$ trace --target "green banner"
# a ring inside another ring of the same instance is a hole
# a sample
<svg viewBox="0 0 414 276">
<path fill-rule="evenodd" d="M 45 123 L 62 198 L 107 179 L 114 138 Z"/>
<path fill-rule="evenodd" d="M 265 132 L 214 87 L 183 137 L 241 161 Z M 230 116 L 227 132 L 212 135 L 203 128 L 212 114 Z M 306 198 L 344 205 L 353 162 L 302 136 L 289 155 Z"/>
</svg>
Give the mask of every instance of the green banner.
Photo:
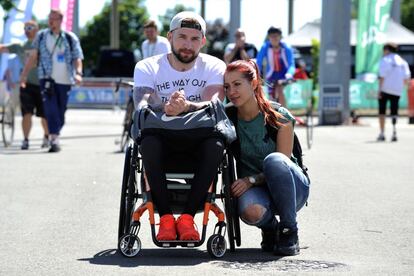
<svg viewBox="0 0 414 276">
<path fill-rule="evenodd" d="M 391 9 L 392 0 L 359 0 L 357 37 L 355 71 L 358 79 L 369 81 L 373 81 L 376 79 L 378 71 L 379 61 L 382 55 L 382 48 L 385 41 L 386 40 L 385 33 Z"/>
</svg>

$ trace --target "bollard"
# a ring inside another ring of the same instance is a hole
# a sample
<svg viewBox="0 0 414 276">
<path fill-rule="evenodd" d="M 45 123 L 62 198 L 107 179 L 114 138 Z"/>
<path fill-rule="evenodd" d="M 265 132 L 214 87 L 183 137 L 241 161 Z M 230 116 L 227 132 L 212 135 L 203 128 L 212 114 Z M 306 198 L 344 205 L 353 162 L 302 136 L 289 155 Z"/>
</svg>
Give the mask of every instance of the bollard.
<svg viewBox="0 0 414 276">
<path fill-rule="evenodd" d="M 409 124 L 414 124 L 414 79 L 411 79 L 407 92 L 408 104 L 407 109 L 408 107 L 408 112 Z"/>
</svg>

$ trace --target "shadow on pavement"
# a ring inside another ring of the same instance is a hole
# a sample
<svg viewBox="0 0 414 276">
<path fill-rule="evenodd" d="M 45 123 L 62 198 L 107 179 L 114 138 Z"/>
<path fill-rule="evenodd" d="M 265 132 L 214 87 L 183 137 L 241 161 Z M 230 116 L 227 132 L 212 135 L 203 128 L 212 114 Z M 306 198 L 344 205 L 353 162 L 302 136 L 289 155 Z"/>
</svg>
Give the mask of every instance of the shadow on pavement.
<svg viewBox="0 0 414 276">
<path fill-rule="evenodd" d="M 236 262 L 240 264 L 246 263 L 250 264 L 271 262 L 276 261 L 281 258 L 270 253 L 264 253 L 259 249 L 237 249 L 236 252 L 232 252 L 228 251 L 222 259 L 214 259 L 205 251 L 194 249 L 179 249 L 175 248 L 165 249 L 156 249 L 144 249 L 135 257 L 131 258 L 127 258 L 118 253 L 116 249 L 110 249 L 102 251 L 89 258 L 78 259 L 78 261 L 87 261 L 92 264 L 99 265 L 108 265 L 124 267 L 151 266 L 190 266 L 213 261 L 217 263 L 231 263 Z"/>
</svg>

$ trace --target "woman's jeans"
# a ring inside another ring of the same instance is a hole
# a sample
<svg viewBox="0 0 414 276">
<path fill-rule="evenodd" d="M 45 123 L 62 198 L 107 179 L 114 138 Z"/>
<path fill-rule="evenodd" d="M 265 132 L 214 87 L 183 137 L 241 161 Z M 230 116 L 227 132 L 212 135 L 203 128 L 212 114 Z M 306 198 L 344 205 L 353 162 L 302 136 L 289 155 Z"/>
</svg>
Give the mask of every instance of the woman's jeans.
<svg viewBox="0 0 414 276">
<path fill-rule="evenodd" d="M 247 224 L 254 225 L 265 230 L 270 230 L 275 228 L 277 222 L 274 215 L 279 215 L 281 226 L 297 229 L 296 213 L 303 207 L 307 200 L 309 193 L 309 179 L 303 173 L 299 166 L 282 153 L 275 152 L 268 155 L 263 162 L 263 171 L 266 181 L 265 185 L 252 187 L 239 197 L 239 214 L 242 215 L 246 209 L 253 205 L 261 205 L 266 210 L 261 219 L 255 222 L 249 222 L 245 221 Z"/>
</svg>

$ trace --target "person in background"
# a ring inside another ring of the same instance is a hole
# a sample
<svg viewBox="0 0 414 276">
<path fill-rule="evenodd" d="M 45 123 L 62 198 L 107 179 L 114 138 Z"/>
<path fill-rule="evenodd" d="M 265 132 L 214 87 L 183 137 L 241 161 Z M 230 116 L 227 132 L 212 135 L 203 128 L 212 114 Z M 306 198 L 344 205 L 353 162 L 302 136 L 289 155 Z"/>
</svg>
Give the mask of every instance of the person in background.
<svg viewBox="0 0 414 276">
<path fill-rule="evenodd" d="M 144 59 L 152 56 L 167 53 L 171 51 L 170 43 L 167 38 L 163 37 L 158 34 L 158 29 L 155 21 L 151 20 L 144 25 L 144 33 L 146 40 L 142 44 L 141 48 L 142 52 L 142 55 Z"/>
<path fill-rule="evenodd" d="M 384 131 L 385 127 L 385 118 L 387 102 L 390 102 L 390 112 L 392 120 L 393 130 L 391 141 L 397 141 L 397 136 L 396 127 L 398 115 L 399 104 L 399 100 L 404 88 L 408 88 L 411 74 L 408 64 L 402 57 L 397 54 L 398 45 L 391 43 L 386 43 L 383 48 L 383 56 L 380 61 L 379 68 L 379 89 L 378 93 L 379 113 L 379 117 L 380 133 L 376 141 L 385 141 Z"/>
<path fill-rule="evenodd" d="M 238 199 L 239 215 L 245 223 L 259 227 L 262 231 L 262 241 L 261 246 L 263 251 L 272 251 L 277 255 L 298 255 L 300 250 L 299 245 L 297 219 L 297 213 L 305 204 L 309 195 L 310 180 L 301 169 L 292 153 L 294 141 L 294 129 L 295 119 L 287 109 L 281 106 L 276 111 L 269 100 L 265 98 L 257 65 L 254 61 L 245 61 L 239 60 L 228 65 L 224 76 L 224 90 L 233 105 L 226 108 L 226 113 L 235 126 L 238 139 L 231 144 L 231 148 L 237 162 L 237 172 L 238 178 L 231 186 L 232 193 Z M 279 215 L 279 222 L 275 216 Z"/>
<path fill-rule="evenodd" d="M 44 135 L 41 145 L 41 149 L 49 146 L 49 142 L 48 138 L 49 134 L 47 123 L 44 113 L 42 98 L 40 91 L 39 81 L 36 68 L 32 68 L 27 75 L 27 82 L 25 87 L 20 87 L 20 96 L 19 94 L 22 117 L 23 115 L 22 123 L 22 127 L 24 139 L 21 146 L 22 151 L 29 149 L 29 137 L 32 125 L 32 118 L 33 114 L 41 118 L 41 125 L 43 129 Z M 30 20 L 24 23 L 24 30 L 27 40 L 23 44 L 17 43 L 6 45 L 0 45 L 0 53 L 13 53 L 17 54 L 22 65 L 23 66 L 25 64 L 33 49 L 32 43 L 38 31 L 38 25 L 36 21 Z M 19 78 L 21 73 L 19 70 Z"/>
<path fill-rule="evenodd" d="M 59 152 L 61 149 L 59 139 L 60 134 L 65 122 L 65 114 L 70 90 L 72 85 L 82 83 L 82 75 L 83 63 L 82 65 L 83 54 L 78 37 L 74 33 L 63 31 L 61 27 L 63 19 L 63 13 L 59 10 L 52 9 L 49 14 L 48 21 L 49 28 L 45 29 L 39 31 L 33 43 L 34 48 L 27 62 L 21 75 L 21 86 L 26 88 L 27 77 L 30 70 L 37 64 L 38 73 L 44 106 L 44 110 L 48 124 L 50 135 L 50 145 L 49 152 Z"/>
<path fill-rule="evenodd" d="M 293 51 L 291 47 L 285 43 L 281 41 L 282 37 L 282 31 L 278 28 L 271 26 L 267 32 L 267 39 L 261 48 L 257 56 L 257 64 L 261 74 L 266 81 L 269 91 L 269 97 L 279 102 L 282 106 L 286 106 L 286 101 L 283 92 L 283 86 L 280 81 L 292 79 L 295 69 Z"/>
<path fill-rule="evenodd" d="M 306 80 L 308 79 L 308 75 L 306 71 L 306 65 L 305 61 L 301 59 L 301 60 L 298 61 L 297 64 L 293 78 L 296 80 Z"/>
<path fill-rule="evenodd" d="M 256 58 L 257 54 L 257 50 L 256 48 L 253 44 L 249 43 L 246 42 L 246 36 L 244 31 L 241 28 L 237 29 L 234 35 L 235 37 L 235 43 L 230 43 L 226 46 L 224 56 L 224 61 L 228 64 L 236 60 L 247 60 Z"/>
</svg>

